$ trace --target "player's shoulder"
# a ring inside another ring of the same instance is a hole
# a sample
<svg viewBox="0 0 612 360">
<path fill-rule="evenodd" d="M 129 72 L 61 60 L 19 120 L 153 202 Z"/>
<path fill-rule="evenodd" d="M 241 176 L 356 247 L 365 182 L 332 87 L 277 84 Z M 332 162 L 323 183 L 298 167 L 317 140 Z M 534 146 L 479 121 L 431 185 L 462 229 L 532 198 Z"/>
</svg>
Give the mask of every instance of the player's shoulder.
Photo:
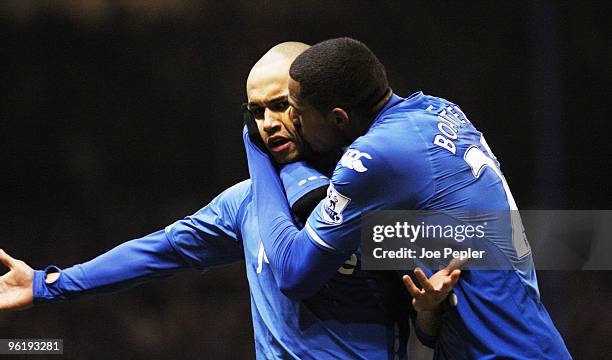
<svg viewBox="0 0 612 360">
<path fill-rule="evenodd" d="M 385 107 L 373 122 L 368 132 L 358 140 L 360 146 L 369 146 L 375 149 L 380 149 L 387 157 L 391 156 L 393 163 L 398 158 L 402 158 L 404 162 L 412 163 L 424 159 L 414 155 L 423 154 L 431 147 L 432 140 L 441 132 L 450 132 L 462 127 L 469 122 L 460 108 L 453 102 L 446 99 L 425 94 L 420 91 L 404 99 L 394 96 L 390 101 L 389 105 Z"/>
<path fill-rule="evenodd" d="M 420 119 L 430 119 L 432 116 L 435 117 L 442 111 L 448 111 L 458 106 L 454 102 L 441 97 L 424 94 L 421 90 L 405 98 L 401 98 L 394 95 L 387 106 L 385 106 L 374 122 L 374 125 L 388 123 L 399 118 L 405 122 L 405 120 L 414 121 Z"/>
<path fill-rule="evenodd" d="M 251 179 L 246 179 L 230 187 L 225 190 L 218 196 L 219 200 L 232 205 L 236 206 L 240 206 L 244 202 L 250 198 L 251 192 Z"/>
<path fill-rule="evenodd" d="M 251 180 L 247 179 L 236 184 L 226 189 L 220 193 L 206 205 L 191 215 L 185 217 L 166 227 L 166 232 L 173 241 L 182 233 L 189 233 L 199 238 L 205 234 L 211 235 L 219 230 L 235 239 L 239 236 L 239 227 L 242 221 L 241 211 L 248 202 L 251 197 Z"/>
<path fill-rule="evenodd" d="M 237 197 L 242 199 L 251 193 L 251 179 L 247 179 L 233 185 L 222 192 L 223 195 L 227 197 Z"/>
<path fill-rule="evenodd" d="M 225 216 L 231 217 L 235 217 L 238 213 L 241 207 L 251 199 L 251 179 L 246 179 L 226 189 L 214 198 L 210 203 L 195 214 L 197 216 L 200 212 L 204 212 L 212 207 Z"/>
<path fill-rule="evenodd" d="M 374 120 L 366 133 L 358 138 L 348 147 L 339 164 L 346 168 L 362 173 L 366 172 L 370 167 L 385 168 L 391 169 L 400 164 L 412 164 L 419 159 L 418 154 L 425 151 L 427 147 L 422 133 L 430 127 L 423 124 L 432 121 L 435 114 L 428 111 L 425 103 L 429 98 L 420 92 L 404 99 L 395 95 Z"/>
</svg>

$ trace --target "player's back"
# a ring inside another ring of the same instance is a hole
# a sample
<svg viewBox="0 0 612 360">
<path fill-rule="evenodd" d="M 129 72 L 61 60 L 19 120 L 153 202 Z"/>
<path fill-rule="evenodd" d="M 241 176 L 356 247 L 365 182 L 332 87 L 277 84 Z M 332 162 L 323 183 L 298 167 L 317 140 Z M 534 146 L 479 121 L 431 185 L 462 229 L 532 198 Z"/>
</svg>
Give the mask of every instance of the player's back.
<svg viewBox="0 0 612 360">
<path fill-rule="evenodd" d="M 523 234 L 515 202 L 497 161 L 482 135 L 471 123 L 458 106 L 443 99 L 417 93 L 406 99 L 393 98 L 372 125 L 369 132 L 354 142 L 348 150 L 367 153 L 371 160 L 367 163 L 372 171 L 380 170 L 384 191 L 375 191 L 368 202 L 373 205 L 367 210 L 390 209 L 437 210 L 444 212 L 481 211 L 494 211 L 497 216 L 489 225 L 492 230 L 487 234 L 486 248 L 496 253 L 495 260 L 502 259 L 503 264 L 496 264 L 497 268 L 506 270 L 480 270 L 464 271 L 455 289 L 457 304 L 443 313 L 443 322 L 436 348 L 436 358 L 463 358 L 467 359 L 492 357 L 561 359 L 570 357 L 564 344 L 540 300 L 530 248 Z"/>
</svg>

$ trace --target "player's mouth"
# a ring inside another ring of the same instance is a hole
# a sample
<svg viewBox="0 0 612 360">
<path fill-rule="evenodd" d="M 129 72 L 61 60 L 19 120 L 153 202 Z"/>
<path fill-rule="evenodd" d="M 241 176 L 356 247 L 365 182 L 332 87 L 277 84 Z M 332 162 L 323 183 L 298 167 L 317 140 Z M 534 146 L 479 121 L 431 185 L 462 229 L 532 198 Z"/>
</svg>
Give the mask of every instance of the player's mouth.
<svg viewBox="0 0 612 360">
<path fill-rule="evenodd" d="M 269 138 L 267 142 L 268 144 L 268 148 L 273 152 L 280 152 L 288 149 L 291 145 L 291 140 L 281 136 L 274 136 Z"/>
</svg>

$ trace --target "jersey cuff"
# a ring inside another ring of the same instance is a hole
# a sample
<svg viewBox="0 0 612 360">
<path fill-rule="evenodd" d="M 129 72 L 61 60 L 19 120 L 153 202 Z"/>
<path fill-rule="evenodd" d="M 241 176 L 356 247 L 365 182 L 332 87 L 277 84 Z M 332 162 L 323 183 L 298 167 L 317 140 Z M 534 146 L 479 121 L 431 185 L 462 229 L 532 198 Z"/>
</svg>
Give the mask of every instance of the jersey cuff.
<svg viewBox="0 0 612 360">
<path fill-rule="evenodd" d="M 61 273 L 61 269 L 54 265 L 50 265 L 43 270 L 34 270 L 32 291 L 33 299 L 35 305 L 45 303 L 52 301 L 55 297 L 47 288 L 46 278 L 47 274 L 54 273 Z M 59 279 L 58 277 L 53 283 L 57 282 Z"/>
</svg>

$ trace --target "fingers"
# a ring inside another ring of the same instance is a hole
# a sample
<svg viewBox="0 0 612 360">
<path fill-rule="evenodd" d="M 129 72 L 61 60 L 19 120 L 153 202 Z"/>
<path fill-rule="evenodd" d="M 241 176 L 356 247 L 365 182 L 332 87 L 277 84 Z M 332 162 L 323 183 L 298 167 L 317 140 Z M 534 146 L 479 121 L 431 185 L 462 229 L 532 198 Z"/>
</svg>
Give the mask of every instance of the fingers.
<svg viewBox="0 0 612 360">
<path fill-rule="evenodd" d="M 404 283 L 413 297 L 422 296 L 426 294 L 434 295 L 435 294 L 448 294 L 458 282 L 461 274 L 461 270 L 457 269 L 450 271 L 446 269 L 441 270 L 430 278 L 428 278 L 422 269 L 416 268 L 413 272 L 420 283 L 422 288 L 417 287 L 410 276 L 405 275 L 403 278 Z"/>
<path fill-rule="evenodd" d="M 415 268 L 414 272 L 417 278 L 426 292 L 434 292 L 435 290 L 433 286 L 421 268 Z"/>
<path fill-rule="evenodd" d="M 421 291 L 414 283 L 409 275 L 403 275 L 402 279 L 409 292 L 413 297 L 413 298 L 418 296 L 421 295 Z"/>
<path fill-rule="evenodd" d="M 14 268 L 16 265 L 17 260 L 16 260 L 7 254 L 4 250 L 0 249 L 0 263 L 2 263 L 2 264 L 10 269 Z"/>
<path fill-rule="evenodd" d="M 461 273 L 461 270 L 457 269 L 455 270 L 453 270 L 450 275 L 451 282 L 452 283 L 450 284 L 454 286 L 458 281 Z"/>
</svg>

